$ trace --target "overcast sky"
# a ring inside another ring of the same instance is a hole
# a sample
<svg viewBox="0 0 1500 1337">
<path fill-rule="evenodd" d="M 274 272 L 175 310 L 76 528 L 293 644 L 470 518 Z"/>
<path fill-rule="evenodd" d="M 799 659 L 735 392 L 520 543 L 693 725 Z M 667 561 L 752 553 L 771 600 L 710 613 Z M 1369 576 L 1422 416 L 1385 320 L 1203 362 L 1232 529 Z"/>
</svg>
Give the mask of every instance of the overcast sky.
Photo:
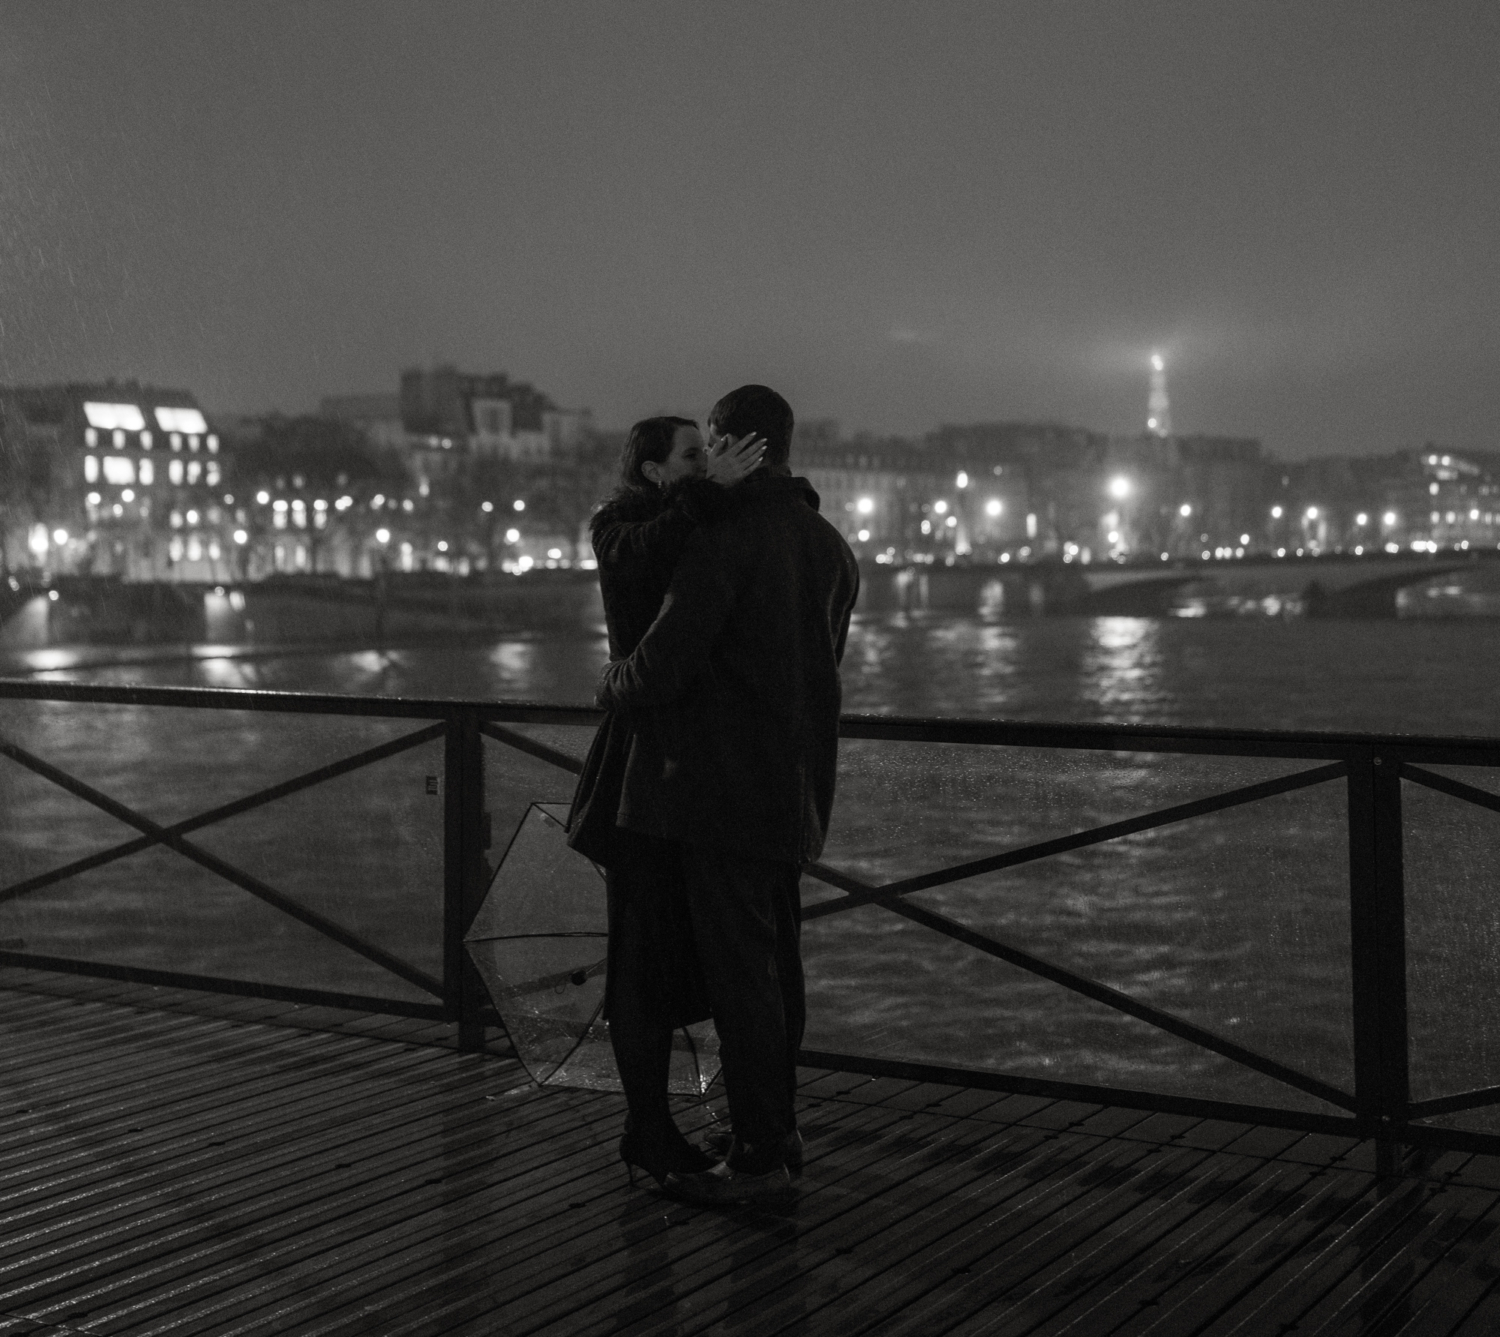
<svg viewBox="0 0 1500 1337">
<path fill-rule="evenodd" d="M 1165 351 L 1178 430 L 1256 435 L 1283 456 L 1391 450 L 1428 440 L 1500 450 L 1500 4 L 1414 0 L 1096 0 L 730 3 L 275 0 L 0 0 L 0 382 L 129 377 L 189 388 L 212 410 L 312 409 L 323 394 L 394 390 L 401 367 L 441 360 L 518 375 L 613 426 L 662 408 L 701 414 L 722 390 L 751 379 L 781 387 L 802 417 L 837 417 L 847 429 L 918 433 L 946 420 L 1051 419 L 1112 431 L 1143 426 L 1150 350 Z"/>
</svg>

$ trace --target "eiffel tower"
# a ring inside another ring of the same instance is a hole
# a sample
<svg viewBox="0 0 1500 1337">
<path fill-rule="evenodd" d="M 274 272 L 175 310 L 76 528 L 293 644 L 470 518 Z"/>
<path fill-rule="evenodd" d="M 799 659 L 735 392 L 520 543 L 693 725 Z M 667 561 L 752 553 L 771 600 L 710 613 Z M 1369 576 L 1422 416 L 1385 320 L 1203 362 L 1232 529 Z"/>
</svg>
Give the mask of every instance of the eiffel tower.
<svg viewBox="0 0 1500 1337">
<path fill-rule="evenodd" d="M 1147 426 L 1150 433 L 1158 437 L 1168 437 L 1172 432 L 1169 400 L 1166 384 L 1165 362 L 1160 352 L 1153 352 L 1151 359 L 1151 376 Z"/>
</svg>

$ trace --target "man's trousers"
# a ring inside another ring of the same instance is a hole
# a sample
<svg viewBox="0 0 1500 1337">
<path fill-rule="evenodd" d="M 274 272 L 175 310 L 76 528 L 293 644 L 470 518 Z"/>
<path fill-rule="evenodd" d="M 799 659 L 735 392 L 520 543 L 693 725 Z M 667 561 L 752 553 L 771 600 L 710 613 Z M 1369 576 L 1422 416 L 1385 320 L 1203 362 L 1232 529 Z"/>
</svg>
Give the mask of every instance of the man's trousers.
<svg viewBox="0 0 1500 1337">
<path fill-rule="evenodd" d="M 796 1057 L 801 1048 L 806 1016 L 804 982 L 800 952 L 800 870 L 791 863 L 752 859 L 704 846 L 682 845 L 682 862 L 691 925 L 719 1041 L 723 1079 L 735 1138 L 753 1154 L 756 1148 L 777 1149 L 795 1126 Z"/>
</svg>

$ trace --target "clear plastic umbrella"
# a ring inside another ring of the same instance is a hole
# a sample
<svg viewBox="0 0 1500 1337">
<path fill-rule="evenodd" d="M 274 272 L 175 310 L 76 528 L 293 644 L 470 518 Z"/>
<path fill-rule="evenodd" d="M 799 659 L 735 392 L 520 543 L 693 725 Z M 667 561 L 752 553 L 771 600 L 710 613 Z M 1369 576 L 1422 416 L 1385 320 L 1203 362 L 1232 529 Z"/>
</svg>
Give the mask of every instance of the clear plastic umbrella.
<svg viewBox="0 0 1500 1337">
<path fill-rule="evenodd" d="M 607 915 L 605 885 L 601 869 L 566 844 L 567 804 L 532 803 L 520 823 L 466 937 L 466 947 L 487 988 L 523 1064 L 537 1083 L 619 1091 L 621 1086 L 602 1012 L 605 990 Z M 676 1094 L 702 1095 L 719 1070 L 717 1038 L 710 1021 L 678 1030 L 674 1037 L 669 1089 Z"/>
</svg>

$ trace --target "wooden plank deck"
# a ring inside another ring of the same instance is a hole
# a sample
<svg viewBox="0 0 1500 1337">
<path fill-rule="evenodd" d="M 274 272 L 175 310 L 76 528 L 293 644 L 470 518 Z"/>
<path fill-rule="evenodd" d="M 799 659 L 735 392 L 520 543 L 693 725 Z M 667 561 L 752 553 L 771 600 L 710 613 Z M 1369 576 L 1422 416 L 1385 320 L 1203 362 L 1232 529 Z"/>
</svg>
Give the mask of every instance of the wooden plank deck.
<svg viewBox="0 0 1500 1337">
<path fill-rule="evenodd" d="M 1488 1337 L 1500 1328 L 1500 1158 L 1430 1154 L 1401 1179 L 1376 1180 L 1370 1147 L 1326 1136 L 811 1070 L 800 1095 L 809 1162 L 794 1200 L 777 1209 L 698 1210 L 629 1186 L 615 1153 L 623 1102 L 611 1094 L 534 1088 L 498 1038 L 486 1054 L 458 1054 L 445 1027 L 3 970 L 0 988 L 0 1337 L 133 1334 L 394 1337 L 458 1334 L 794 1333 L 1120 1336 L 1308 1333 Z M 710 1111 L 682 1104 L 683 1126 L 702 1125 Z"/>
</svg>

